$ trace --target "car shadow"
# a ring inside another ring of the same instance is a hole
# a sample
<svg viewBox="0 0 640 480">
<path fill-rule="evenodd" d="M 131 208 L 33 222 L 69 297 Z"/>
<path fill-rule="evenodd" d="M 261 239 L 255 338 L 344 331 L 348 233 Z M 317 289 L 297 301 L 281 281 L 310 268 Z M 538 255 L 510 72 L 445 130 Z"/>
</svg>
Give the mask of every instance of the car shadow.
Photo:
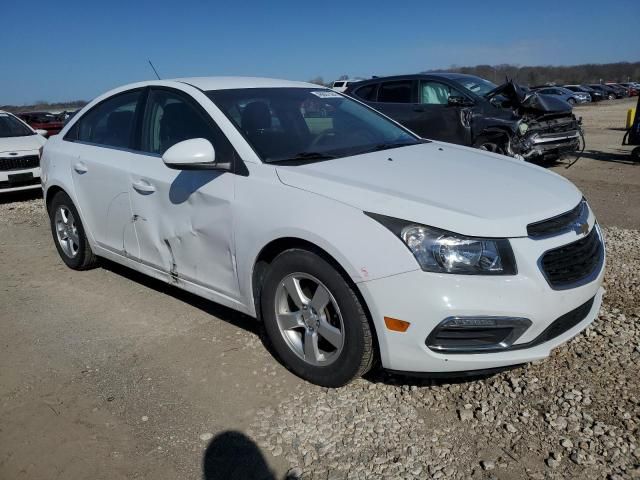
<svg viewBox="0 0 640 480">
<path fill-rule="evenodd" d="M 617 149 L 613 152 L 605 152 L 594 150 L 585 150 L 582 155 L 582 157 L 605 162 L 622 163 L 620 164 L 637 165 L 639 162 L 634 161 L 630 150 L 621 149 Z"/>
<path fill-rule="evenodd" d="M 100 266 L 106 270 L 161 293 L 168 295 L 182 302 L 199 309 L 207 314 L 258 336 L 265 349 L 283 368 L 288 369 L 274 349 L 266 334 L 263 323 L 247 315 L 191 293 L 106 259 L 100 258 Z M 489 378 L 499 373 L 522 367 L 517 365 L 476 373 L 470 372 L 438 374 L 414 374 L 397 372 L 385 370 L 379 366 L 375 367 L 362 378 L 368 382 L 402 386 L 432 387 L 448 384 L 466 383 Z"/>
<path fill-rule="evenodd" d="M 166 283 L 134 270 L 106 259 L 100 257 L 100 266 L 106 270 L 135 282 L 149 288 L 172 297 L 180 301 L 190 305 L 210 315 L 247 331 L 263 337 L 261 325 L 256 319 L 237 311 L 191 293 L 170 284 Z"/>
<path fill-rule="evenodd" d="M 238 431 L 225 431 L 213 438 L 206 449 L 203 458 L 203 480 L 276 480 L 276 476 L 269 467 L 260 449 L 250 438 Z M 294 480 L 298 477 L 288 473 L 282 480 Z"/>
<path fill-rule="evenodd" d="M 417 387 L 421 388 L 457 384 L 464 384 L 482 380 L 486 380 L 504 372 L 526 368 L 526 365 L 513 365 L 490 370 L 474 372 L 428 373 L 405 373 L 389 371 L 379 368 L 373 370 L 364 375 L 364 379 L 371 383 L 381 383 L 387 385 Z"/>
<path fill-rule="evenodd" d="M 8 192 L 4 193 L 0 192 L 0 204 L 7 204 L 11 203 L 27 201 L 42 198 L 43 193 L 40 188 L 34 189 L 25 190 L 21 191 Z"/>
</svg>

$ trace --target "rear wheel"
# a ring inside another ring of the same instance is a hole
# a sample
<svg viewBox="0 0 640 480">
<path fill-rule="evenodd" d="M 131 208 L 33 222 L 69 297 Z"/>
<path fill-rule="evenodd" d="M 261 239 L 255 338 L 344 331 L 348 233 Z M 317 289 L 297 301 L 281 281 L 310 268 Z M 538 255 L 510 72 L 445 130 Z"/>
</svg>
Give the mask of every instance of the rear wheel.
<svg viewBox="0 0 640 480">
<path fill-rule="evenodd" d="M 93 253 L 88 241 L 79 215 L 69 196 L 63 192 L 58 192 L 52 200 L 49 206 L 49 213 L 52 235 L 59 254 L 64 263 L 69 267 L 76 270 L 85 270 L 94 267 L 97 262 L 97 258 Z"/>
<path fill-rule="evenodd" d="M 339 387 L 366 373 L 372 366 L 374 355 L 372 334 L 367 316 L 361 303 L 353 288 L 332 265 L 320 256 L 306 250 L 292 249 L 281 253 L 271 264 L 265 276 L 261 294 L 261 306 L 266 332 L 276 352 L 287 368 L 299 376 L 315 384 L 328 387 Z"/>
</svg>

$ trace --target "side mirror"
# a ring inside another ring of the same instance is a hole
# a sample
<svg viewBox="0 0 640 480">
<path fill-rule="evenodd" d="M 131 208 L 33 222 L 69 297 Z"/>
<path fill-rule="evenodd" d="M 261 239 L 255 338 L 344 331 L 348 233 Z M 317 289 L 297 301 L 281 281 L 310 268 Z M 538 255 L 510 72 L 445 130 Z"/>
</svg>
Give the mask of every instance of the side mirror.
<svg viewBox="0 0 640 480">
<path fill-rule="evenodd" d="M 48 131 L 43 129 L 36 129 L 35 132 L 40 135 L 46 138 L 48 137 Z"/>
<path fill-rule="evenodd" d="M 182 170 L 211 169 L 222 169 L 229 164 L 217 164 L 215 161 L 215 151 L 213 145 L 207 140 L 203 138 L 195 138 L 180 142 L 167 149 L 161 157 L 166 166 L 173 169 Z"/>
<path fill-rule="evenodd" d="M 465 97 L 461 96 L 450 96 L 448 99 L 448 105 L 451 106 L 461 107 L 468 106 L 472 106 L 474 103 L 470 100 Z"/>
</svg>

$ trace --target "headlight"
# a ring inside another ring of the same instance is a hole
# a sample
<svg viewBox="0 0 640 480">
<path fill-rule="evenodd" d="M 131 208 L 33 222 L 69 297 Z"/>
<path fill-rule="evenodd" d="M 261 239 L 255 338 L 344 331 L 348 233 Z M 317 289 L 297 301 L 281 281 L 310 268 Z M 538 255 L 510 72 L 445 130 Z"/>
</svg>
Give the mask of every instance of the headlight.
<svg viewBox="0 0 640 480">
<path fill-rule="evenodd" d="M 516 275 L 516 265 L 511 247 L 507 239 L 497 239 L 468 237 L 439 229 L 382 215 L 364 212 L 369 216 L 386 227 L 400 239 L 413 254 L 422 270 L 430 272 L 464 274 L 503 275 Z"/>
<path fill-rule="evenodd" d="M 518 125 L 518 129 L 520 134 L 523 135 L 527 132 L 529 127 L 526 123 L 523 122 Z"/>
</svg>

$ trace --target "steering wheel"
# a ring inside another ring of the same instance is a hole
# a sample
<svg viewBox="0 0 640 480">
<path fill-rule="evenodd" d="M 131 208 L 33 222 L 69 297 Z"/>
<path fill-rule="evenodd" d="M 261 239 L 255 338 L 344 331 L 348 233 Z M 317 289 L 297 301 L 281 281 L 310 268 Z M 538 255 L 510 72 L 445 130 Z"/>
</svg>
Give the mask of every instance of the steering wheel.
<svg viewBox="0 0 640 480">
<path fill-rule="evenodd" d="M 322 142 L 328 138 L 333 136 L 334 137 L 338 134 L 337 130 L 333 128 L 328 128 L 330 129 L 325 130 L 316 137 L 311 143 L 309 147 L 312 149 L 320 145 L 322 145 Z"/>
</svg>

